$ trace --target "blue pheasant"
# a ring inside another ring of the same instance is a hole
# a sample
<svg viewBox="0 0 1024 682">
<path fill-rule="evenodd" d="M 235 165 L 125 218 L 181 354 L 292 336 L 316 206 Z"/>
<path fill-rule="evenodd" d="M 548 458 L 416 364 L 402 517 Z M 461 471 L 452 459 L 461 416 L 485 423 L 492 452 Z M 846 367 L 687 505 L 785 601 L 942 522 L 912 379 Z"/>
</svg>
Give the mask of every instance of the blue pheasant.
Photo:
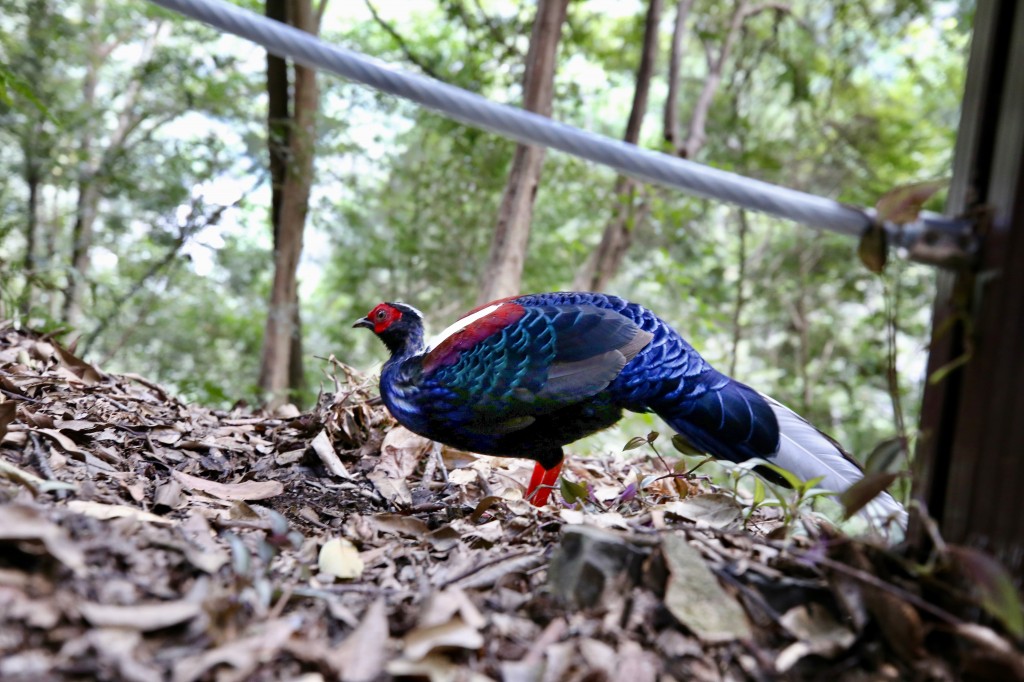
<svg viewBox="0 0 1024 682">
<path fill-rule="evenodd" d="M 485 454 L 529 458 L 537 462 L 526 494 L 538 506 L 546 504 L 563 462 L 563 446 L 617 423 L 624 411 L 654 412 L 700 451 L 738 463 L 755 457 L 773 462 L 806 480 L 823 475 L 820 488 L 841 492 L 863 476 L 859 466 L 832 441 L 788 408 L 714 369 L 670 326 L 646 308 L 617 297 L 597 293 L 567 292 L 526 295 L 495 301 L 466 314 L 427 345 L 424 340 L 423 317 L 415 308 L 401 303 L 381 303 L 353 325 L 372 329 L 392 353 L 382 370 L 380 385 L 383 401 L 397 421 L 418 434 L 458 448 Z M 904 517 L 903 507 L 884 492 L 871 504 L 873 518 Z"/>
</svg>

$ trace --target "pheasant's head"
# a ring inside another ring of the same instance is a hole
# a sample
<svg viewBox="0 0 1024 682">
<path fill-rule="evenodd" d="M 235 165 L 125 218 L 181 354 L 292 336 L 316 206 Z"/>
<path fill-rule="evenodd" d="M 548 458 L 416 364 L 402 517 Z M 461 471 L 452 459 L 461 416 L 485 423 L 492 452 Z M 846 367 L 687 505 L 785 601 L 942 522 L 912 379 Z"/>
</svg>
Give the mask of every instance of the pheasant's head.
<svg viewBox="0 0 1024 682">
<path fill-rule="evenodd" d="M 422 314 L 411 306 L 401 303 L 384 302 L 379 304 L 364 317 L 357 320 L 353 326 L 371 329 L 384 343 L 394 355 L 419 352 L 423 346 L 423 321 Z"/>
</svg>

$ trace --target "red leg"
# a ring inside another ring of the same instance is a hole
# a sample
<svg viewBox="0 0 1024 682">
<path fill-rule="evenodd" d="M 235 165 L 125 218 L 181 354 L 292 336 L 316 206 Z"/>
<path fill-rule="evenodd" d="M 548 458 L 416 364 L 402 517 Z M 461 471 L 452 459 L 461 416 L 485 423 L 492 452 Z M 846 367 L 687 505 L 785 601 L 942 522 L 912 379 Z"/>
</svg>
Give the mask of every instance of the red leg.
<svg viewBox="0 0 1024 682">
<path fill-rule="evenodd" d="M 546 505 L 550 496 L 553 487 L 556 483 L 558 479 L 562 465 L 561 460 L 557 465 L 550 469 L 545 469 L 541 464 L 537 463 L 532 474 L 531 479 L 526 491 L 526 499 L 530 500 L 533 505 L 538 507 L 542 507 Z"/>
</svg>

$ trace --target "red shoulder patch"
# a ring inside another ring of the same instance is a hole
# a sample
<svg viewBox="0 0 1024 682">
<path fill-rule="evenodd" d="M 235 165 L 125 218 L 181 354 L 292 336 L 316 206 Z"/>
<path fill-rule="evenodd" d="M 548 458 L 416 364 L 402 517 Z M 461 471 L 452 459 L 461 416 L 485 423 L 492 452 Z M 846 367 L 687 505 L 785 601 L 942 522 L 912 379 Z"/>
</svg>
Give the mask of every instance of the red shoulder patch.
<svg viewBox="0 0 1024 682">
<path fill-rule="evenodd" d="M 488 307 L 498 304 L 493 311 L 477 319 L 471 321 L 464 327 L 447 336 L 434 348 L 428 352 L 423 361 L 424 372 L 428 374 L 441 367 L 449 366 L 457 362 L 462 352 L 470 349 L 483 340 L 503 329 L 519 321 L 525 314 L 525 308 L 519 304 L 509 303 L 503 301 L 495 302 L 480 307 L 463 317 L 469 317 Z"/>
</svg>

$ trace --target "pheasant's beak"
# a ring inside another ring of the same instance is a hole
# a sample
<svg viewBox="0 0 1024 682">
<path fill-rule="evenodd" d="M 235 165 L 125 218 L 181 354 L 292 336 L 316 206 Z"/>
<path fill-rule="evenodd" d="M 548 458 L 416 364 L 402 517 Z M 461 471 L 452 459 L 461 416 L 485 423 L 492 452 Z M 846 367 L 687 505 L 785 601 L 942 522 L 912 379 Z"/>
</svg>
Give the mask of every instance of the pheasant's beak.
<svg viewBox="0 0 1024 682">
<path fill-rule="evenodd" d="M 374 324 L 368 317 L 364 317 L 359 319 L 353 324 L 353 328 L 363 328 L 374 329 Z"/>
</svg>

